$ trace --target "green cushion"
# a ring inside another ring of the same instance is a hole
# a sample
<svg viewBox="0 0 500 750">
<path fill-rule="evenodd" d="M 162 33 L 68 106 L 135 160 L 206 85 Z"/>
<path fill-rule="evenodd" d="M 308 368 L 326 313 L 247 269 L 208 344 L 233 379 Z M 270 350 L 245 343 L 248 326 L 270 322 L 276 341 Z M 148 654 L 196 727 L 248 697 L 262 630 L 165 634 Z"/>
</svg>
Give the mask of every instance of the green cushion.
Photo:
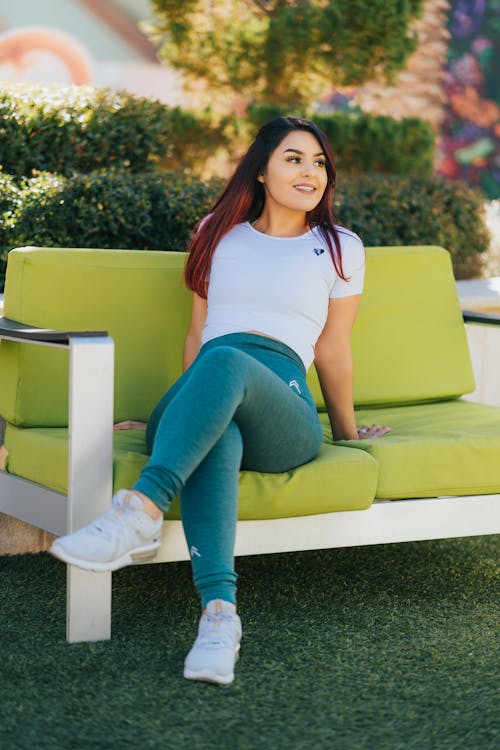
<svg viewBox="0 0 500 750">
<path fill-rule="evenodd" d="M 324 444 L 317 459 L 290 472 L 271 474 L 246 471 L 240 472 L 239 518 L 247 520 L 311 515 L 333 511 L 362 510 L 370 506 L 374 495 L 377 478 L 377 464 L 368 454 L 348 448 Z M 9 425 L 7 429 L 6 442 L 9 452 L 7 466 L 9 472 L 62 492 L 67 492 L 67 428 L 19 428 Z M 143 431 L 119 431 L 114 434 L 114 491 L 122 487 L 130 488 L 147 460 Z M 175 500 L 167 517 L 179 518 L 179 504 Z"/>
<path fill-rule="evenodd" d="M 444 249 L 436 247 L 384 247 L 367 249 L 366 281 L 358 317 L 353 328 L 352 343 L 354 362 L 354 400 L 357 405 L 412 403 L 456 397 L 474 391 L 474 381 L 466 337 L 449 255 Z M 318 407 L 325 408 L 315 373 L 312 368 L 309 379 Z"/>
<path fill-rule="evenodd" d="M 380 424 L 392 426 L 393 432 L 380 439 L 353 441 L 338 441 L 336 445 L 352 446 L 372 455 L 379 463 L 379 474 L 376 497 L 380 499 L 500 493 L 500 408 L 459 399 L 441 403 L 358 410 L 357 415 L 357 424 Z M 325 425 L 325 437 L 331 441 L 331 432 L 326 425 L 326 415 L 322 415 Z"/>
<path fill-rule="evenodd" d="M 147 251 L 35 249 L 26 247 L 9 253 L 4 315 L 30 325 L 55 328 L 108 330 L 116 345 L 115 420 L 147 419 L 154 405 L 182 371 L 182 344 L 189 322 L 191 297 L 181 283 L 185 254 Z M 407 403 L 454 397 L 473 390 L 473 376 L 449 256 L 442 248 L 368 248 L 366 286 L 360 313 L 353 332 L 353 349 L 355 365 L 355 400 L 357 404 Z M 0 412 L 11 424 L 30 426 L 67 426 L 67 352 L 3 341 L 0 345 Z M 325 408 L 313 367 L 309 379 L 319 408 Z"/>
<path fill-rule="evenodd" d="M 126 251 L 37 249 L 13 250 L 9 255 L 4 315 L 30 325 L 60 329 L 108 330 L 115 342 L 115 421 L 130 419 L 146 420 L 157 402 L 182 371 L 182 350 L 191 312 L 191 296 L 181 283 L 185 254 L 178 253 Z M 68 354 L 64 351 L 3 341 L 0 345 L 0 413 L 12 424 L 30 426 L 67 426 Z"/>
</svg>

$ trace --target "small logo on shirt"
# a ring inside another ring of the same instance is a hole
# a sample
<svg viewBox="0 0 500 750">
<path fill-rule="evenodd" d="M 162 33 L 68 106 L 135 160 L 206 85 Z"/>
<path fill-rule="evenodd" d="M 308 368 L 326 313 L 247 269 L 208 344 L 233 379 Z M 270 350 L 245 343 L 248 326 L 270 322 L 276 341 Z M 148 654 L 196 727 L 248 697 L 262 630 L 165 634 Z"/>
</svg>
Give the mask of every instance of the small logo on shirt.
<svg viewBox="0 0 500 750">
<path fill-rule="evenodd" d="M 313 252 L 318 256 L 324 253 L 324 248 L 314 248 Z"/>
<path fill-rule="evenodd" d="M 201 557 L 201 555 L 197 547 L 193 545 L 190 549 L 190 554 L 191 558 L 197 557 Z"/>
<path fill-rule="evenodd" d="M 301 395 L 301 391 L 298 382 L 295 380 L 291 380 L 289 383 L 289 387 L 292 388 L 296 388 L 297 392 Z"/>
</svg>

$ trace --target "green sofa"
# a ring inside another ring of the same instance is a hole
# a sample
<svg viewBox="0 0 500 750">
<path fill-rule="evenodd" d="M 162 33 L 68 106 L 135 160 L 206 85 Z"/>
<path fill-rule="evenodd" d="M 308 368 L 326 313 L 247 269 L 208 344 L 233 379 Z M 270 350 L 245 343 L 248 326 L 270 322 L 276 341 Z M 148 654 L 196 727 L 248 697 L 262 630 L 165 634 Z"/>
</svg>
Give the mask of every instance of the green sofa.
<svg viewBox="0 0 500 750">
<path fill-rule="evenodd" d="M 237 554 L 246 554 L 493 533 L 500 529 L 500 408 L 465 400 L 462 396 L 474 390 L 474 379 L 448 252 L 438 247 L 368 248 L 366 286 L 352 338 L 355 367 L 355 401 L 359 423 L 389 423 L 394 431 L 381 440 L 333 441 L 314 367 L 308 377 L 324 427 L 324 444 L 317 460 L 282 475 L 241 471 Z M 0 472 L 0 510 L 58 535 L 83 525 L 109 505 L 112 492 L 131 485 L 147 460 L 143 431 L 112 431 L 112 423 L 127 419 L 146 420 L 156 402 L 181 373 L 183 341 L 190 317 L 190 295 L 182 284 L 183 253 L 108 250 L 20 248 L 9 253 L 3 318 L 0 322 L 0 414 L 7 420 L 5 472 Z M 68 566 L 68 640 L 75 641 L 110 637 L 111 575 L 90 573 Z M 176 502 L 168 514 L 159 561 L 188 559 Z M 470 321 L 498 325 L 498 316 L 470 316 Z"/>
</svg>

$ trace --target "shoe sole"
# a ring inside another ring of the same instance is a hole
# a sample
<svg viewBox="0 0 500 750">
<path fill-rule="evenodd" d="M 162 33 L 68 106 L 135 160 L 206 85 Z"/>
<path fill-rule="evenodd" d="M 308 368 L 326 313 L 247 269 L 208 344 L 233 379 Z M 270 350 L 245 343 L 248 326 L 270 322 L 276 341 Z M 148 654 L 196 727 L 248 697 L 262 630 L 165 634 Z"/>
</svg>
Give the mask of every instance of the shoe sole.
<svg viewBox="0 0 500 750">
<path fill-rule="evenodd" d="M 136 564 L 149 562 L 153 560 L 156 556 L 160 546 L 159 540 L 156 544 L 136 548 L 128 552 L 115 560 L 104 562 L 97 562 L 84 560 L 73 557 L 58 547 L 56 542 L 53 544 L 49 551 L 54 556 L 64 562 L 75 566 L 85 570 L 96 572 L 111 572 L 126 566 Z"/>
<path fill-rule="evenodd" d="M 235 677 L 234 671 L 228 675 L 220 675 L 208 669 L 202 670 L 190 670 L 185 667 L 184 669 L 183 676 L 187 679 L 195 681 L 202 681 L 214 684 L 219 684 L 226 685 L 231 683 L 234 681 Z M 239 657 L 240 646 L 239 643 L 235 650 L 235 664 Z"/>
</svg>

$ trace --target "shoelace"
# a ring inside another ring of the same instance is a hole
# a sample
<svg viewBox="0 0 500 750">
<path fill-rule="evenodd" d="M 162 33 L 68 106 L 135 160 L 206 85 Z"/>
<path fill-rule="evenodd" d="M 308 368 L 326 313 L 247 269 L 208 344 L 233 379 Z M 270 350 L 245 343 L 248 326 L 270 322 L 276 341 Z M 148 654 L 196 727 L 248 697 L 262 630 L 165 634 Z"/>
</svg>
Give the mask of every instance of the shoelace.
<svg viewBox="0 0 500 750">
<path fill-rule="evenodd" d="M 112 539 L 118 527 L 120 533 L 130 534 L 130 527 L 126 520 L 126 515 L 134 510 L 127 504 L 120 502 L 119 498 L 115 496 L 112 501 L 112 507 L 90 526 L 90 531 L 95 534 L 102 536 L 108 541 Z"/>
<path fill-rule="evenodd" d="M 234 648 L 234 636 L 232 624 L 233 617 L 230 615 L 220 614 L 216 615 L 207 613 L 203 616 L 199 633 L 196 641 L 196 645 L 204 648 L 216 648 L 221 647 Z"/>
</svg>

